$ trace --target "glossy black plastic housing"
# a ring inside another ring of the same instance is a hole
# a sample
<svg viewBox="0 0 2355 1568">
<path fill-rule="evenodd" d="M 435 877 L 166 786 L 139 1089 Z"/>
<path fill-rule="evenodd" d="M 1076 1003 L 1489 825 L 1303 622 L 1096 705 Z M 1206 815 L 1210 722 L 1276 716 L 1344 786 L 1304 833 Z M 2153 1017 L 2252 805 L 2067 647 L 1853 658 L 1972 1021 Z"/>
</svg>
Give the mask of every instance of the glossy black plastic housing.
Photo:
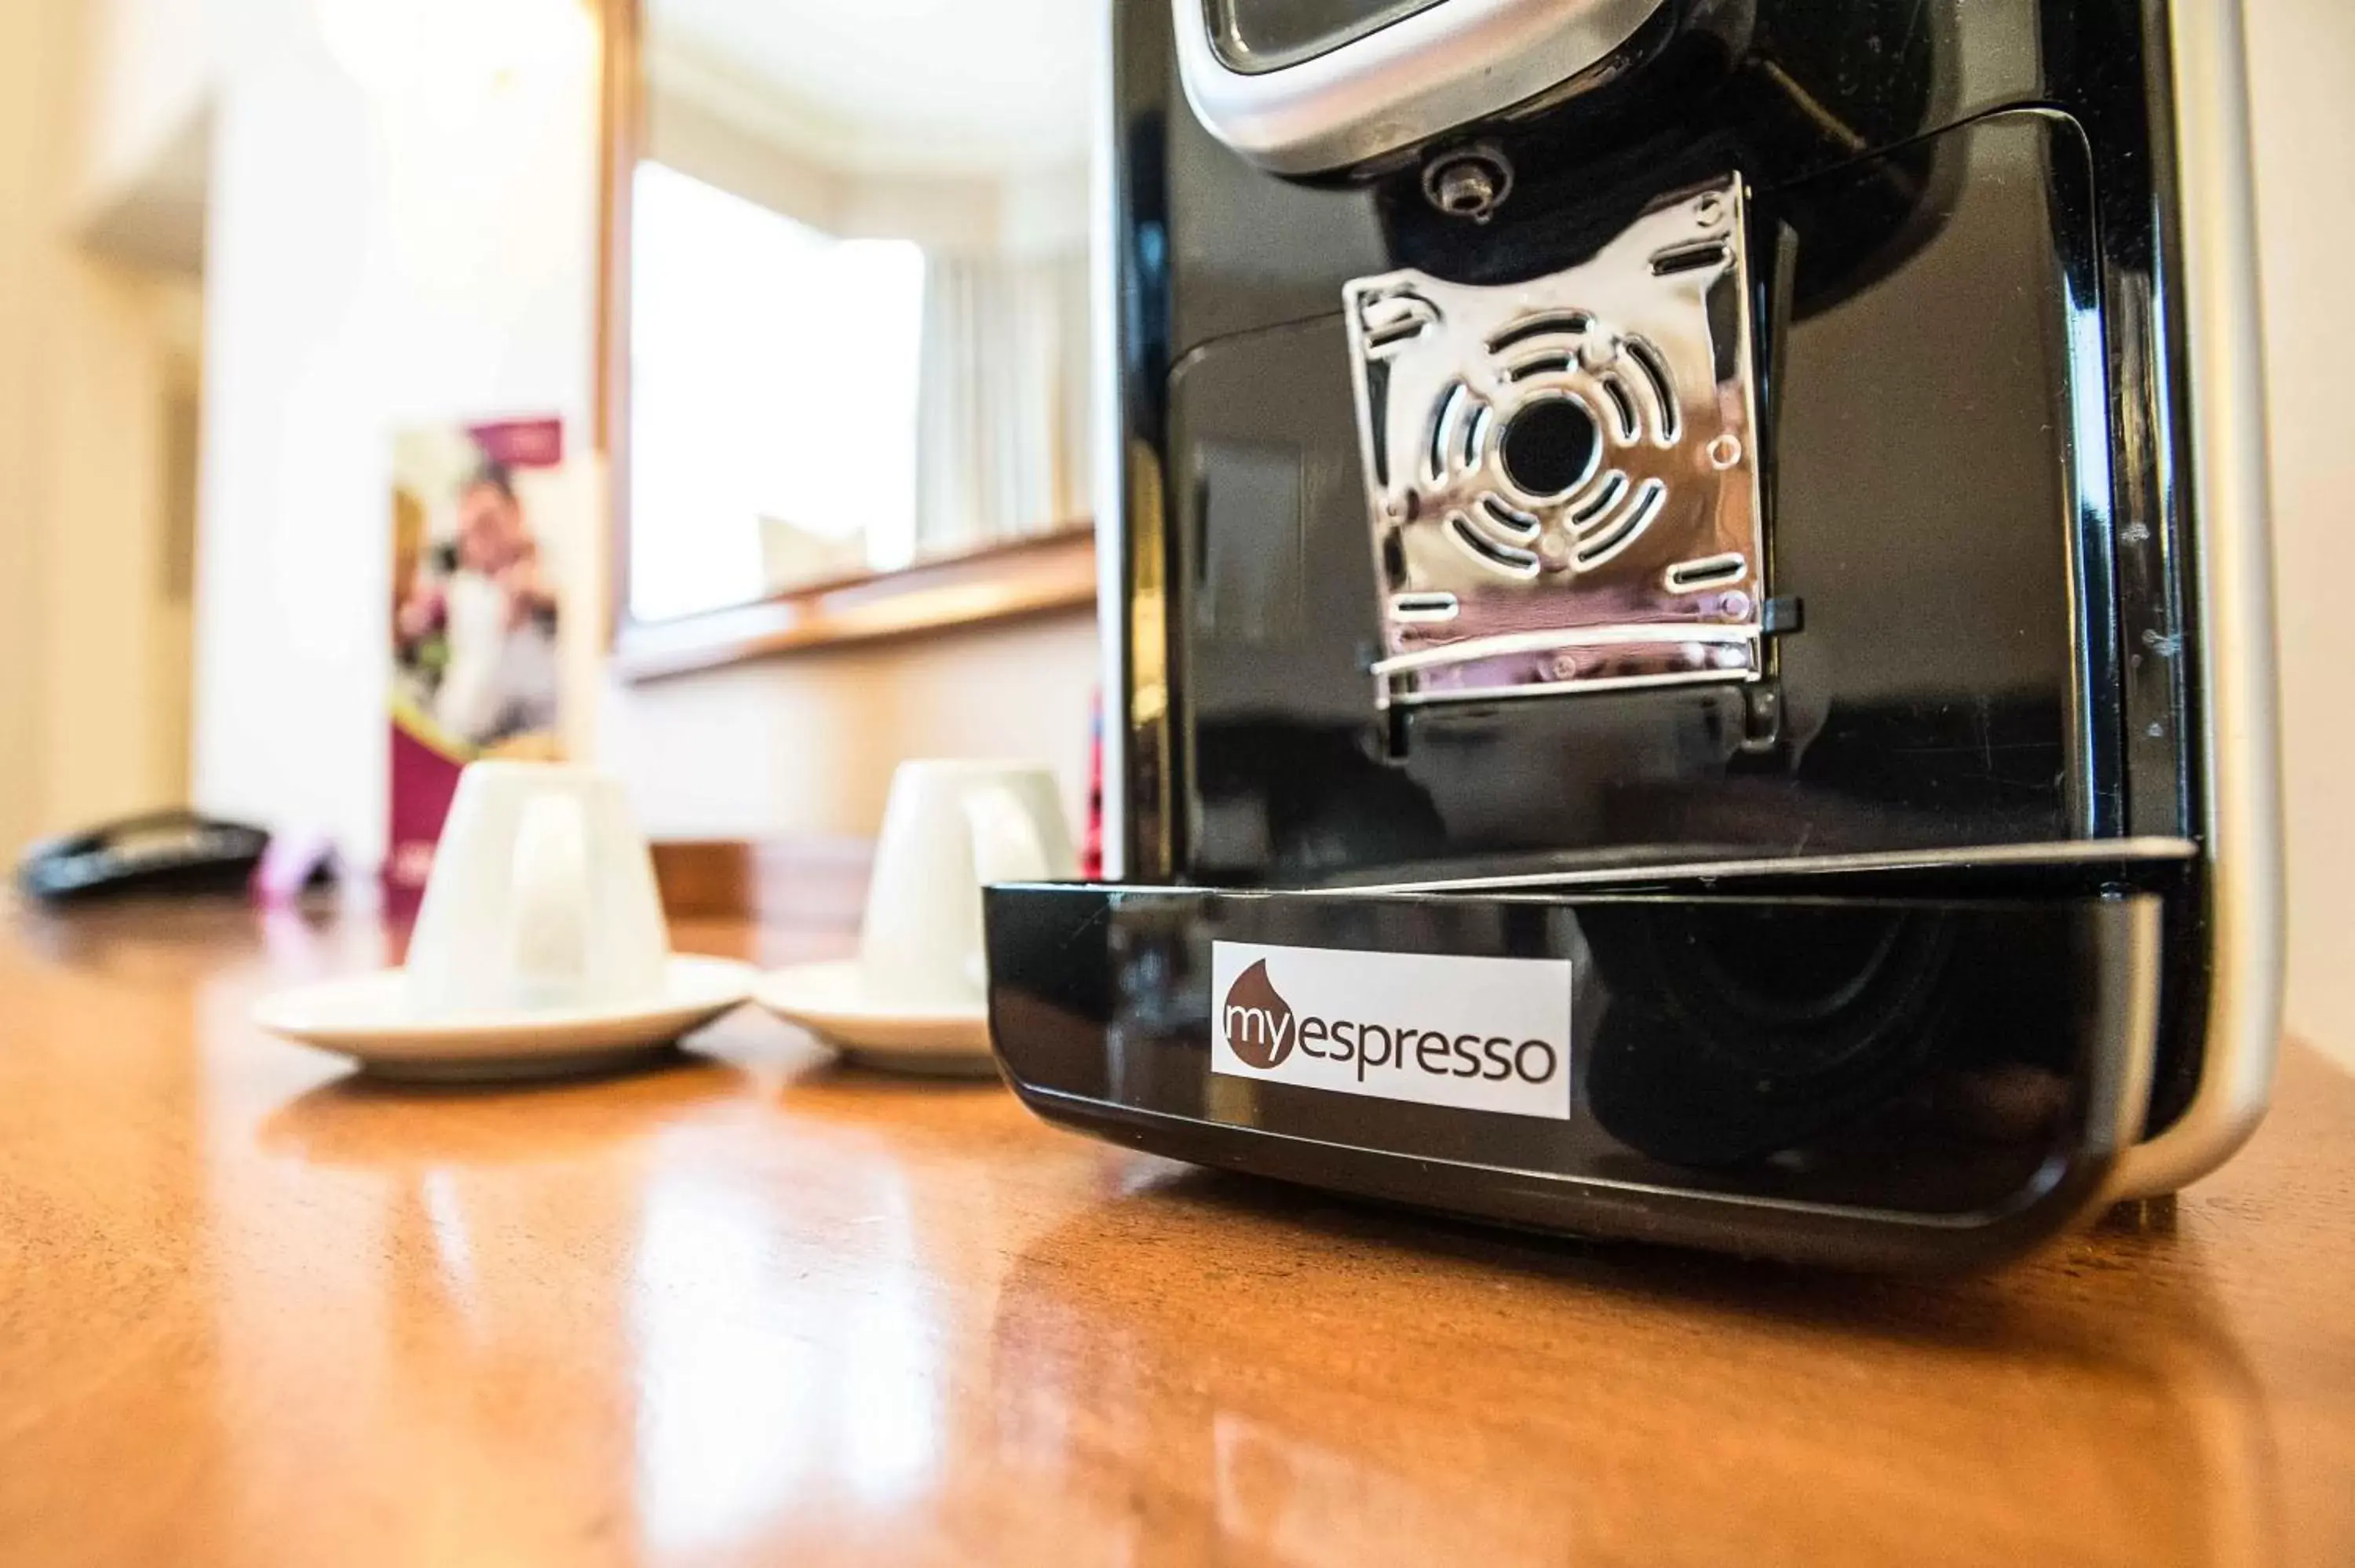
<svg viewBox="0 0 2355 1568">
<path fill-rule="evenodd" d="M 1178 81 L 1168 0 L 1117 0 L 1112 165 L 1116 433 L 1109 470 L 1107 789 L 1123 886 L 993 888 L 987 897 L 993 1038 L 1017 1092 L 1046 1117 L 1162 1153 L 1506 1224 L 1875 1268 L 1984 1264 L 2083 1216 L 2126 1151 L 2204 1102 L 2215 874 L 2201 692 L 2208 658 L 2190 486 L 2202 446 L 2190 420 L 2169 14 L 2161 0 L 1668 0 L 1603 69 L 1488 118 L 1309 181 L 1277 178 L 1233 154 L 1196 121 Z M 1721 397 L 1755 400 L 1751 440 L 1772 641 L 1739 678 L 1466 701 L 1376 702 L 1387 615 L 1381 526 L 1361 468 L 1347 287 L 1410 270 L 1450 297 L 1581 279 L 1641 215 L 1738 181 L 1748 293 L 1714 368 Z M 1238 1066 L 1209 994 L 1219 943 L 1568 962 L 1569 1099 L 1516 1114 L 1433 1106 Z M 1256 5 L 1236 33 L 1264 51 L 1329 46 L 1370 11 Z M 1476 156 L 1494 199 L 1448 212 L 1434 195 L 1456 154 Z"/>
<path fill-rule="evenodd" d="M 1007 1078 L 1026 1103 L 1048 1118 L 1180 1158 L 1477 1218 L 1594 1236 L 1640 1238 L 1859 1268 L 1980 1266 L 2022 1249 L 2083 1216 L 2141 1123 L 2158 998 L 2161 892 L 2086 891 L 2077 895 L 1905 895 L 1905 876 L 1833 877 L 1805 891 L 1668 876 L 1614 890 L 1519 894 L 1348 895 L 1039 885 L 992 888 L 987 895 L 992 1030 Z M 1211 954 L 1221 940 L 1358 951 L 1563 959 L 1571 965 L 1571 1115 L 1566 1120 L 1410 1103 L 1213 1072 Z"/>
<path fill-rule="evenodd" d="M 1792 260 L 1782 286 L 1821 292 L 1816 240 L 1893 182 L 1943 189 L 1934 231 L 1913 238 L 1914 253 L 1859 299 L 1784 325 L 1770 408 L 1774 587 L 1804 608 L 1804 630 L 1778 639 L 1776 729 L 1763 740 L 1744 718 L 1750 694 L 1735 683 L 1414 709 L 1386 730 L 1364 665 L 1380 630 L 1342 321 L 1336 316 L 1203 344 L 1169 376 L 1177 556 L 1186 635 L 1169 655 L 1189 746 L 1187 878 L 1243 885 L 1300 884 L 1402 863 L 1528 853 L 1818 853 L 2091 838 L 2117 819 L 2119 758 L 2105 449 L 2078 450 L 2069 433 L 2101 420 L 2105 374 L 2077 320 L 2094 288 L 2090 240 L 2079 220 L 2090 175 L 2082 132 L 2063 117 L 2007 112 L 1785 188 L 1757 204 Z"/>
<path fill-rule="evenodd" d="M 1178 84 L 1166 0 L 1124 0 L 1115 9 L 1114 195 L 1119 448 L 1110 617 L 1124 665 L 1107 715 L 1121 865 L 1134 882 L 1274 888 L 1506 876 L 1540 867 L 1921 851 L 1966 857 L 2019 847 L 2200 833 L 2201 713 L 2186 669 L 2204 633 L 2183 585 L 2193 555 L 2188 485 L 2196 438 L 2187 413 L 2166 6 L 2032 0 L 1677 0 L 1646 30 L 1625 69 L 1591 90 L 1539 100 L 1373 164 L 1308 183 L 1272 176 L 1226 149 L 1194 119 Z M 1762 737 L 1730 686 L 1378 713 L 1369 697 L 1377 620 L 1340 302 L 1347 281 L 1409 267 L 1456 283 L 1504 284 L 1576 265 L 1658 195 L 1732 171 L 1753 195 L 1764 473 L 1774 588 L 1803 610 L 1800 630 L 1775 641 L 1779 723 Z M 2204 864 L 2192 862 L 2169 908 L 2154 1134 L 2173 1122 L 2200 1078 L 2207 993 Z M 1476 140 L 1510 161 L 1511 196 L 1481 224 L 1436 210 L 1423 179 L 1433 158 Z"/>
</svg>

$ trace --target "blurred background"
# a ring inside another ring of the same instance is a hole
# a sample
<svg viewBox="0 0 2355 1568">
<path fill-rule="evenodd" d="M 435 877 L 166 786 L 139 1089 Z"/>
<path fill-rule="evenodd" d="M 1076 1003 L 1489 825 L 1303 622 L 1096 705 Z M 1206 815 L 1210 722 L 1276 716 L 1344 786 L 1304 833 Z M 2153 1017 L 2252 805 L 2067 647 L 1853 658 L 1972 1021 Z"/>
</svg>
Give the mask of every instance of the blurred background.
<svg viewBox="0 0 2355 1568">
<path fill-rule="evenodd" d="M 0 844 L 165 804 L 328 834 L 361 866 L 387 851 L 387 678 L 406 580 L 456 524 L 397 503 L 405 434 L 510 420 L 556 420 L 569 477 L 525 488 L 565 620 L 555 643 L 564 747 L 622 772 L 657 838 L 741 839 L 873 832 L 891 764 L 906 755 L 1029 755 L 1054 762 L 1079 810 L 1098 650 L 1088 589 L 1087 162 L 1102 0 L 0 0 Z M 2355 588 L 2355 454 L 2342 407 L 2355 351 L 2343 266 L 2355 243 L 2341 164 L 2355 138 L 2355 8 L 2339 0 L 2265 0 L 2247 5 L 2265 302 L 2293 885 L 2291 1025 L 2319 1040 L 2355 1006 L 2355 839 L 2337 810 L 2355 755 L 2336 641 Z"/>
</svg>

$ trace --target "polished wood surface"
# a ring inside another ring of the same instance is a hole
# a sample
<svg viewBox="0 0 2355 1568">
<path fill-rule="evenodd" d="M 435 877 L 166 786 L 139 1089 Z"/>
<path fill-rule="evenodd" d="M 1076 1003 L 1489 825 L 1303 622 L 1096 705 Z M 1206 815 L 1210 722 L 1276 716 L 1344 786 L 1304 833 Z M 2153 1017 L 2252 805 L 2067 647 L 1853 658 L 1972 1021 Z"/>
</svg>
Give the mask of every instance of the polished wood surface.
<svg viewBox="0 0 2355 1568">
<path fill-rule="evenodd" d="M 435 1564 L 826 1563 L 1798 1564 L 2355 1563 L 2355 1079 L 2293 1049 L 2272 1120 L 2226 1173 L 1993 1278 L 1871 1281 L 1487 1233 L 1192 1171 L 1047 1129 L 995 1086 L 922 1084 L 843 1070 L 793 1030 L 750 1014 L 721 1023 L 667 1069 L 566 1086 L 463 1092 L 381 1087 L 243 1022 L 268 985 L 385 960 L 394 940 L 370 923 L 183 906 L 0 927 L 0 1559 L 11 1563 Z M 681 945 L 784 961 L 843 943 L 701 925 Z"/>
</svg>

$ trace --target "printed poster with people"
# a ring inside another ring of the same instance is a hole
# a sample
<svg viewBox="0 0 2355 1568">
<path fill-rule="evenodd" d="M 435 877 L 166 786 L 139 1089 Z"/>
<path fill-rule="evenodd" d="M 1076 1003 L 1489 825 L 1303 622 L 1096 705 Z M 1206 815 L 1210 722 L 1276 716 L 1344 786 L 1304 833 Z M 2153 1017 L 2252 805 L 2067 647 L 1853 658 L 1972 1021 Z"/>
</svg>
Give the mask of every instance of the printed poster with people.
<svg viewBox="0 0 2355 1568">
<path fill-rule="evenodd" d="M 537 418 L 408 429 L 396 435 L 394 451 L 390 827 L 384 880 L 394 895 L 421 891 L 460 772 L 470 760 L 487 756 L 551 759 L 562 755 L 561 553 L 574 505 L 564 466 L 563 429 L 558 418 Z"/>
</svg>

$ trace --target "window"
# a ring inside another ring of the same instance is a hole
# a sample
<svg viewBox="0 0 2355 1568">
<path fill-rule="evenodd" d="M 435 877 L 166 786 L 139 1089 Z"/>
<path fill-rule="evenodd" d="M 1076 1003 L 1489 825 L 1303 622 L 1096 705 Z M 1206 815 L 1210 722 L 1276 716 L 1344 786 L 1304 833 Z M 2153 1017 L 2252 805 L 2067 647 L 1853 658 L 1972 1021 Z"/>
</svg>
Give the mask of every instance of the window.
<svg viewBox="0 0 2355 1568">
<path fill-rule="evenodd" d="M 923 250 L 911 240 L 837 238 L 655 163 L 639 164 L 633 189 L 629 599 L 632 616 L 651 621 L 754 600 L 785 588 L 908 564 L 915 556 L 918 417 L 926 267 Z"/>
</svg>

